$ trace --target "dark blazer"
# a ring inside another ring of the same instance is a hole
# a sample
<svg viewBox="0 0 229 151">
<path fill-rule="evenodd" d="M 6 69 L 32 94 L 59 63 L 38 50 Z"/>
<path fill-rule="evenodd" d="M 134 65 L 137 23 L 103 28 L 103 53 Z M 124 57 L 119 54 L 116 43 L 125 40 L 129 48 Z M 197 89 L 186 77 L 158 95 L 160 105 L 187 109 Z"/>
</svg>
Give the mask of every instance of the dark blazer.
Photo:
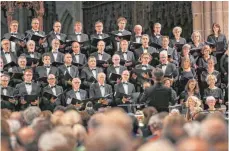
<svg viewBox="0 0 229 151">
<path fill-rule="evenodd" d="M 102 92 L 101 94 L 100 88 L 98 83 L 95 83 L 91 85 L 89 91 L 89 97 L 91 98 L 98 97 L 102 97 Z M 109 94 L 113 93 L 112 88 L 110 85 L 106 84 L 104 84 L 105 90 L 105 96 Z M 108 99 L 108 102 L 111 103 L 112 101 L 112 99 Z"/>
<path fill-rule="evenodd" d="M 21 83 L 16 85 L 16 90 L 18 95 L 22 97 L 25 95 L 28 95 L 28 93 L 25 86 L 25 82 L 23 82 Z M 36 95 L 40 96 L 40 90 L 41 92 L 40 88 L 40 85 L 36 84 L 37 83 L 32 82 L 32 88 L 31 95 Z M 29 106 L 32 105 L 27 103 L 23 105 L 19 103 L 20 104 L 19 106 L 20 110 L 24 110 L 25 109 Z"/>
<path fill-rule="evenodd" d="M 112 41 L 114 48 L 114 52 L 118 51 L 117 50 L 117 42 L 113 37 L 113 41 Z M 129 31 L 125 30 L 121 32 L 123 36 L 124 35 L 131 35 L 133 34 Z M 115 31 L 110 32 L 114 35 L 118 34 L 120 32 L 117 30 Z"/>
<path fill-rule="evenodd" d="M 1 101 L 1 108 L 4 109 L 5 108 L 10 110 L 15 111 L 15 109 L 16 105 L 12 103 L 7 100 L 3 100 L 2 97 L 0 103 Z M 6 95 L 8 96 L 14 96 L 15 92 L 15 88 L 8 86 L 6 88 L 7 93 L 6 91 Z M 1 93 L 3 96 L 3 89 L 1 86 Z"/>
<path fill-rule="evenodd" d="M 41 54 L 37 52 L 34 52 L 34 58 L 41 59 Z M 27 52 L 23 53 L 23 55 L 27 58 L 32 58 L 30 54 Z"/>
<path fill-rule="evenodd" d="M 40 108 L 43 110 L 48 110 L 53 111 L 56 106 L 61 105 L 65 105 L 61 102 L 63 101 L 63 96 L 59 96 L 55 102 L 54 103 L 50 103 L 52 102 L 43 96 L 45 92 L 47 92 L 51 94 L 53 94 L 52 87 L 51 89 L 49 85 L 45 87 L 44 87 L 42 91 L 42 97 L 40 105 Z M 56 91 L 56 95 L 58 95 L 62 93 L 63 93 L 63 88 L 60 86 L 56 85 L 55 89 Z"/>
<path fill-rule="evenodd" d="M 10 80 L 11 87 L 12 85 L 13 87 L 17 85 L 18 84 L 23 82 L 23 78 L 20 79 L 12 78 Z M 12 73 L 24 73 L 25 69 L 29 69 L 29 67 L 27 67 L 24 69 L 22 69 L 22 68 L 18 66 L 17 68 L 16 66 L 12 68 Z"/>
<path fill-rule="evenodd" d="M 23 47 L 22 47 L 16 43 L 15 48 L 15 54 L 18 58 L 24 51 Z M 22 39 L 26 36 L 25 35 L 20 33 L 15 33 L 17 34 L 13 36 L 17 36 L 15 37 Z M 10 38 L 12 34 L 11 33 L 8 33 L 4 34 L 3 38 L 6 39 L 10 39 Z"/>
<path fill-rule="evenodd" d="M 79 72 L 77 67 L 73 65 L 72 65 L 70 69 L 70 73 L 69 73 L 73 78 L 78 77 L 79 77 Z M 66 66 L 67 65 L 62 65 L 58 67 L 59 71 L 59 73 L 61 76 L 65 75 L 66 72 L 68 72 L 68 70 Z"/>
<path fill-rule="evenodd" d="M 36 80 L 39 78 L 43 77 L 47 77 L 48 75 L 47 74 L 46 67 L 44 66 L 38 66 L 35 71 Z M 57 67 L 51 66 L 50 65 L 50 69 L 49 74 L 54 74 L 58 80 L 59 72 L 59 71 Z"/>
<path fill-rule="evenodd" d="M 77 36 L 74 32 L 73 34 L 68 35 L 67 38 L 69 40 L 76 40 L 77 42 Z M 89 39 L 87 34 L 81 33 L 81 41 L 88 41 Z"/>
<path fill-rule="evenodd" d="M 198 67 L 201 68 L 207 68 L 208 66 L 207 60 L 206 60 L 202 57 L 200 57 L 197 62 Z M 211 55 L 210 58 L 214 60 L 216 66 L 217 63 L 217 61 L 216 57 Z"/>
<path fill-rule="evenodd" d="M 135 58 L 134 53 L 128 50 L 127 53 L 127 60 L 125 61 L 131 61 L 132 62 L 132 66 L 134 66 L 135 60 Z M 124 60 L 123 52 L 121 51 L 116 51 L 115 54 L 117 54 L 121 57 L 119 58 Z"/>
<path fill-rule="evenodd" d="M 168 76 L 168 77 L 172 75 L 174 79 L 178 76 L 178 72 L 176 66 L 172 63 L 168 63 L 165 71 L 164 76 Z M 162 64 L 159 64 L 157 67 L 161 69 L 162 69 Z"/>
<path fill-rule="evenodd" d="M 122 93 L 126 92 L 124 90 L 123 83 L 118 83 L 120 84 L 116 84 L 114 87 L 115 93 L 114 98 L 115 96 L 115 101 L 117 105 L 122 104 L 123 104 L 121 94 Z M 131 95 L 131 94 L 136 92 L 135 89 L 134 85 L 132 83 L 128 82 L 128 94 L 126 95 Z"/>
<path fill-rule="evenodd" d="M 228 82 L 228 56 L 229 55 L 225 54 L 221 57 L 220 62 L 220 68 L 222 75 L 222 79 L 223 83 L 227 84 Z"/>
<path fill-rule="evenodd" d="M 85 55 L 86 54 L 80 53 L 79 54 L 79 63 L 83 65 L 86 65 L 87 63 L 87 59 Z M 75 62 L 76 64 L 76 58 L 73 52 L 72 55 L 72 62 Z"/>
<path fill-rule="evenodd" d="M 161 45 L 162 45 L 162 36 L 161 34 L 159 38 L 157 38 L 153 33 L 150 37 L 150 41 L 151 43 L 155 43 Z"/>
<path fill-rule="evenodd" d="M 57 57 L 56 62 L 60 62 L 63 63 L 64 61 L 64 54 L 63 54 L 59 52 L 57 52 Z M 51 59 L 51 63 L 55 62 L 53 53 L 51 52 L 49 52 L 50 57 Z"/>
<path fill-rule="evenodd" d="M 170 41 L 169 45 L 172 49 L 175 45 L 176 44 L 186 44 L 186 39 L 182 37 L 181 36 L 178 43 L 174 37 L 174 39 L 170 39 Z"/>
<path fill-rule="evenodd" d="M 52 46 L 52 40 L 54 39 L 58 39 L 55 33 L 56 32 L 52 31 L 49 33 L 49 36 L 47 40 L 49 48 L 50 47 Z M 63 41 L 64 43 L 66 41 L 67 35 L 63 33 L 60 33 L 60 39 L 59 40 Z"/>
<path fill-rule="evenodd" d="M 91 46 L 91 52 L 93 52 L 97 51 L 97 44 L 96 46 L 92 45 L 93 38 L 94 40 L 95 38 L 98 39 L 99 37 L 99 35 L 97 34 L 92 34 L 91 36 L 90 34 Z M 106 44 L 105 50 L 104 51 L 110 54 L 113 54 L 113 48 L 112 39 L 110 39 L 110 43 Z M 102 39 L 109 37 L 109 35 L 108 34 L 102 33 L 101 38 L 102 36 Z"/>
<path fill-rule="evenodd" d="M 75 98 L 76 100 L 76 96 L 74 90 L 73 89 L 69 91 L 66 93 L 66 105 L 68 105 L 72 102 L 67 102 L 68 98 L 69 99 Z M 79 89 L 80 93 L 81 100 L 87 99 L 88 98 L 88 94 L 87 91 L 83 90 L 84 89 Z"/>
<path fill-rule="evenodd" d="M 31 28 L 29 31 L 28 29 L 25 33 L 26 40 L 27 38 L 28 40 L 26 41 L 31 40 L 33 34 L 35 34 L 35 33 Z M 39 41 L 35 41 L 36 46 L 38 46 L 44 48 L 48 47 L 48 44 L 46 40 L 42 46 L 40 44 L 39 46 Z M 43 31 L 38 31 L 38 34 L 45 36 L 45 32 Z"/>
<path fill-rule="evenodd" d="M 92 77 L 93 77 L 93 73 L 92 72 L 89 68 L 90 67 L 84 67 L 81 72 L 81 76 L 80 74 L 81 80 L 83 80 L 83 85 L 87 88 L 89 88 L 92 83 L 92 82 L 87 81 Z M 98 74 L 99 73 L 104 71 L 100 68 L 96 67 L 96 78 Z"/>
<path fill-rule="evenodd" d="M 207 37 L 207 41 L 212 43 L 216 44 L 216 51 L 222 53 L 226 51 L 228 47 L 226 36 L 223 34 L 219 34 L 218 38 L 213 35 L 215 34 L 212 34 Z"/>
<path fill-rule="evenodd" d="M 132 35 L 130 39 L 131 42 L 137 42 L 136 39 L 137 39 L 135 35 L 135 33 L 133 34 Z M 140 44 L 141 42 L 141 37 L 143 36 L 139 36 L 140 40 Z"/>
<path fill-rule="evenodd" d="M 171 55 L 171 57 L 173 60 L 173 62 L 171 63 L 173 63 L 177 66 L 179 66 L 178 57 L 177 50 L 173 48 L 168 47 L 168 50 L 166 50 L 168 54 L 169 55 Z M 160 50 L 159 48 L 159 52 L 163 51 L 164 50 L 166 49 L 161 48 Z"/>
<path fill-rule="evenodd" d="M 128 70 L 127 69 L 125 66 L 121 66 L 120 64 L 119 69 L 119 73 L 116 73 L 115 67 L 112 65 L 108 67 L 107 70 L 107 75 L 106 75 L 108 83 L 112 85 L 113 85 L 117 82 L 116 81 L 112 81 L 109 77 L 111 73 L 121 74 L 119 75 L 121 75 L 124 70 Z"/>
<path fill-rule="evenodd" d="M 155 83 L 154 85 L 145 90 L 145 94 L 144 92 L 141 102 L 145 102 L 149 105 L 147 106 L 152 106 L 156 108 L 159 112 L 164 111 L 168 111 L 169 102 L 173 102 L 172 91 L 172 89 L 170 88 L 165 87 L 162 83 Z"/>
<path fill-rule="evenodd" d="M 136 60 L 138 60 L 144 52 L 144 51 L 143 47 L 141 47 L 139 48 L 135 50 L 134 51 L 134 55 L 135 53 Z M 147 52 L 151 54 L 155 53 L 159 53 L 154 47 L 150 47 L 150 45 L 147 50 Z"/>
<path fill-rule="evenodd" d="M 112 57 L 108 54 L 109 53 L 104 52 L 103 53 L 102 60 L 107 61 Z M 95 60 L 99 60 L 99 58 L 98 54 L 99 56 L 98 52 L 93 52 L 95 53 L 90 54 L 90 56 L 93 56 L 97 59 Z"/>
<path fill-rule="evenodd" d="M 16 64 L 17 62 L 17 58 L 14 53 L 10 52 L 9 52 L 11 57 L 11 61 L 15 62 Z M 6 59 L 5 54 L 2 49 L 1 54 L 1 55 L 3 62 L 4 65 L 7 64 L 7 60 Z"/>
</svg>

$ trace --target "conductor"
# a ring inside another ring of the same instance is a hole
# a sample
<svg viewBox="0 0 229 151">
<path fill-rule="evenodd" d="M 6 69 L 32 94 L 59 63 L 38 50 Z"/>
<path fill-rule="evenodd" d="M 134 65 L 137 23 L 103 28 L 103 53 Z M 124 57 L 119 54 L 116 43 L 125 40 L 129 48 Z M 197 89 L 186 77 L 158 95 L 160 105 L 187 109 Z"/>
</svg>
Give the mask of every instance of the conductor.
<svg viewBox="0 0 229 151">
<path fill-rule="evenodd" d="M 158 111 L 159 112 L 165 111 L 167 112 L 169 111 L 168 106 L 169 106 L 169 102 L 173 102 L 172 97 L 172 92 L 171 88 L 169 88 L 165 87 L 162 83 L 163 77 L 164 77 L 162 69 L 156 68 L 153 73 L 153 75 L 155 79 L 155 84 L 147 89 L 145 91 L 143 95 L 143 96 L 140 101 L 142 102 L 146 101 L 146 103 L 148 106 L 152 106 L 156 108 Z"/>
</svg>

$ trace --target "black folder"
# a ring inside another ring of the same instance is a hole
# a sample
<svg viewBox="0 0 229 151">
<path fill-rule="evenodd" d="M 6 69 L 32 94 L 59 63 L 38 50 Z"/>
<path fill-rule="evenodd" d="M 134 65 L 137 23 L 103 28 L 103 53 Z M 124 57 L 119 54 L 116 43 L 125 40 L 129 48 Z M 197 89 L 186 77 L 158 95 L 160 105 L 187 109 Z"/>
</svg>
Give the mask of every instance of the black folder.
<svg viewBox="0 0 229 151">
<path fill-rule="evenodd" d="M 108 37 L 100 39 L 95 37 L 96 38 L 92 38 L 91 41 L 91 45 L 97 47 L 98 42 L 100 41 L 104 41 L 106 46 L 110 44 L 111 42 L 111 41 L 110 37 Z"/>
<path fill-rule="evenodd" d="M 4 65 L 4 68 L 10 68 L 8 67 L 19 66 L 14 62 L 12 61 Z"/>
<path fill-rule="evenodd" d="M 175 44 L 175 45 L 177 52 L 181 52 L 184 45 L 185 44 L 180 44 L 179 43 Z"/>
<path fill-rule="evenodd" d="M 31 40 L 35 41 L 39 41 L 40 39 L 44 39 L 46 36 L 39 34 L 35 33 L 37 34 L 34 34 L 32 35 Z"/>
<path fill-rule="evenodd" d="M 84 105 L 88 102 L 90 101 L 93 102 L 94 98 L 89 98 L 82 100 L 80 100 L 75 98 L 71 98 L 71 104 L 76 105 L 74 104 L 79 104 Z"/>
<path fill-rule="evenodd" d="M 162 46 L 156 43 L 152 42 L 151 44 L 150 42 L 150 46 L 151 46 L 157 49 L 161 49 L 162 47 Z"/>
<path fill-rule="evenodd" d="M 119 74 L 114 73 L 110 73 L 109 78 L 110 80 L 117 81 L 117 79 L 121 79 L 121 75 Z"/>
<path fill-rule="evenodd" d="M 190 54 L 194 55 L 192 54 L 196 53 L 201 54 L 201 49 L 203 48 L 193 48 L 191 49 L 190 50 Z"/>
<path fill-rule="evenodd" d="M 142 45 L 142 43 L 132 42 L 130 43 L 130 47 L 134 47 L 134 49 L 137 49 L 141 47 Z"/>
<path fill-rule="evenodd" d="M 211 48 L 215 48 L 216 46 L 216 44 L 208 41 L 205 41 L 205 44 L 210 46 Z"/>
<path fill-rule="evenodd" d="M 24 74 L 22 73 L 12 73 L 12 74 L 11 78 L 14 79 L 22 79 L 22 78 Z"/>
<path fill-rule="evenodd" d="M 132 62 L 133 61 L 129 60 L 120 59 L 120 64 L 123 65 L 126 63 Z"/>
<path fill-rule="evenodd" d="M 95 78 L 93 77 L 95 76 L 91 76 L 88 81 L 93 83 L 97 83 L 97 79 Z"/>
<path fill-rule="evenodd" d="M 45 83 L 49 83 L 47 81 L 47 77 L 39 77 L 38 81 L 44 82 Z"/>
<path fill-rule="evenodd" d="M 64 93 L 61 93 L 57 95 L 52 94 L 48 92 L 44 92 L 43 97 L 47 98 L 49 100 L 52 98 L 56 99 L 57 98 L 63 94 Z"/>
<path fill-rule="evenodd" d="M 74 42 L 78 42 L 80 45 L 80 47 L 87 45 L 91 42 L 89 41 L 80 41 L 80 42 L 76 40 L 66 40 L 66 46 L 72 46 L 73 41 Z"/>
<path fill-rule="evenodd" d="M 159 59 L 159 53 L 155 53 L 157 52 L 151 54 L 151 55 L 153 59 L 157 59 L 155 58 Z"/>
<path fill-rule="evenodd" d="M 64 76 L 64 79 L 68 81 L 68 80 L 72 80 L 73 78 L 69 73 L 67 70 Z"/>
<path fill-rule="evenodd" d="M 105 60 L 96 60 L 96 65 L 100 67 L 103 67 L 103 64 L 107 64 L 109 62 Z"/>
<path fill-rule="evenodd" d="M 134 69 L 131 71 L 139 76 L 142 76 L 143 73 L 151 75 L 150 74 L 152 73 L 152 69 L 148 69 L 144 70 L 140 68 L 138 69 L 139 68 L 135 69 L 137 68 Z"/>
<path fill-rule="evenodd" d="M 27 60 L 27 66 L 31 66 L 33 64 L 31 63 L 36 64 L 38 63 L 40 59 L 36 58 L 32 58 L 28 57 L 26 58 Z"/>
<path fill-rule="evenodd" d="M 20 38 L 15 35 L 11 35 L 9 39 L 9 41 L 15 42 L 19 42 L 24 41 L 24 40 Z"/>
<path fill-rule="evenodd" d="M 122 35 L 114 34 L 115 40 L 118 41 L 120 41 L 115 39 L 119 38 L 121 40 L 125 40 L 130 41 L 131 35 Z"/>
<path fill-rule="evenodd" d="M 83 64 L 78 63 L 74 62 L 72 62 L 73 65 L 79 68 L 84 66 L 83 65 Z"/>
<path fill-rule="evenodd" d="M 24 100 L 28 103 L 34 102 L 34 101 L 38 99 L 38 95 L 24 95 Z"/>
<path fill-rule="evenodd" d="M 6 101 L 8 101 L 10 99 L 14 99 L 15 97 L 16 96 L 11 96 L 3 95 L 2 93 L 1 98 L 2 99 Z"/>
</svg>

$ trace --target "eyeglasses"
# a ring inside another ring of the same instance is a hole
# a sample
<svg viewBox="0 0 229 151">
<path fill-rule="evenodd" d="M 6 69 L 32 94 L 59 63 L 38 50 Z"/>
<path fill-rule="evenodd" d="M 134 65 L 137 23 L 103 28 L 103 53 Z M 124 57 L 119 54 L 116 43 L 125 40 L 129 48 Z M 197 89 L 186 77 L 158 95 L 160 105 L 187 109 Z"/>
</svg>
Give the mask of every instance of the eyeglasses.
<svg viewBox="0 0 229 151">
<path fill-rule="evenodd" d="M 32 76 L 32 74 L 25 74 L 25 76 Z"/>
<path fill-rule="evenodd" d="M 55 80 L 57 78 L 48 78 L 48 80 Z"/>
</svg>

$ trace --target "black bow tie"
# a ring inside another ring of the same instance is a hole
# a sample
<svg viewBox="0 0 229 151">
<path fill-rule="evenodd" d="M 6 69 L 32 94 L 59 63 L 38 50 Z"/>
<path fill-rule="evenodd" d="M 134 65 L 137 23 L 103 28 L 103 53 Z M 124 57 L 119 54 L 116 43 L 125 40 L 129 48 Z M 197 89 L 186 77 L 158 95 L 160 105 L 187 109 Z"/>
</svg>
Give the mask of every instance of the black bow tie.
<svg viewBox="0 0 229 151">
<path fill-rule="evenodd" d="M 34 52 L 29 52 L 29 54 L 34 54 Z"/>
<path fill-rule="evenodd" d="M 78 54 L 74 54 L 75 56 L 79 55 L 79 52 Z"/>
<path fill-rule="evenodd" d="M 68 68 L 72 66 L 73 65 L 67 65 L 69 66 L 65 66 Z"/>
<path fill-rule="evenodd" d="M 17 33 L 11 33 L 11 35 L 17 35 Z"/>
<path fill-rule="evenodd" d="M 114 68 L 119 68 L 121 66 L 114 66 Z"/>
<path fill-rule="evenodd" d="M 134 36 L 137 38 L 141 38 L 143 36 Z"/>
<path fill-rule="evenodd" d="M 7 87 L 2 87 L 2 90 L 7 89 Z"/>
<path fill-rule="evenodd" d="M 100 85 L 100 87 L 106 87 L 104 85 Z"/>
<path fill-rule="evenodd" d="M 143 47 L 143 49 L 148 49 L 148 47 Z"/>
<path fill-rule="evenodd" d="M 96 70 L 96 68 L 92 68 L 94 69 L 91 69 L 91 71 Z"/>
<path fill-rule="evenodd" d="M 57 51 L 51 53 L 56 54 L 57 54 Z"/>
<path fill-rule="evenodd" d="M 120 31 L 119 29 L 118 33 L 122 33 L 124 31 Z"/>
<path fill-rule="evenodd" d="M 79 36 L 77 35 L 81 35 L 81 33 L 77 33 L 76 35 Z"/>
<path fill-rule="evenodd" d="M 57 33 L 55 34 L 60 36 L 60 33 Z"/>
<path fill-rule="evenodd" d="M 147 69 L 147 65 L 142 65 L 142 67 L 146 67 Z"/>
<path fill-rule="evenodd" d="M 40 31 L 33 31 L 38 33 Z"/>
<path fill-rule="evenodd" d="M 103 53 L 98 53 L 99 55 L 103 55 Z"/>
<path fill-rule="evenodd" d="M 156 34 L 156 36 L 162 36 L 160 34 Z"/>
<path fill-rule="evenodd" d="M 127 54 L 127 52 L 123 52 L 123 54 Z"/>
<path fill-rule="evenodd" d="M 97 34 L 98 36 L 102 36 L 102 34 Z"/>
<path fill-rule="evenodd" d="M 11 54 L 8 52 L 3 52 L 6 54 Z"/>
<path fill-rule="evenodd" d="M 52 90 L 52 88 L 56 88 L 56 85 L 50 87 Z"/>
<path fill-rule="evenodd" d="M 162 64 L 162 66 L 167 66 L 167 64 Z"/>
<path fill-rule="evenodd" d="M 126 82 L 121 83 L 124 85 L 128 85 L 128 83 Z"/>
<path fill-rule="evenodd" d="M 73 91 L 76 93 L 80 93 L 80 91 L 78 89 L 77 91 Z"/>
<path fill-rule="evenodd" d="M 45 68 L 50 68 L 50 66 L 45 66 Z"/>
<path fill-rule="evenodd" d="M 26 82 L 25 84 L 27 85 L 31 85 L 31 83 Z"/>
</svg>

